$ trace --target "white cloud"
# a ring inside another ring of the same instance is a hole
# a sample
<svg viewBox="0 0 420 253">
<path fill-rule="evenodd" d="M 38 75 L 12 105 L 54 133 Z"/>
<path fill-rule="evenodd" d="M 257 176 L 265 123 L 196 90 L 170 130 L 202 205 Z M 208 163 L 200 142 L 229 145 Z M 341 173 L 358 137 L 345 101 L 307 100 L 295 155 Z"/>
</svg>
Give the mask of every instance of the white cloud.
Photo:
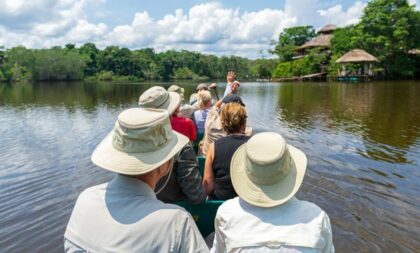
<svg viewBox="0 0 420 253">
<path fill-rule="evenodd" d="M 31 47 L 48 47 L 73 43 L 80 45 L 87 42 L 94 42 L 99 47 L 114 45 L 131 48 L 153 47 L 158 51 L 172 49 L 182 49 L 199 51 L 205 53 L 221 54 L 228 55 L 233 54 L 249 57 L 257 57 L 259 51 L 271 48 L 269 41 L 276 38 L 284 28 L 297 25 L 312 25 L 317 28 L 328 23 L 333 23 L 341 26 L 356 22 L 360 16 L 365 5 L 358 1 L 345 11 L 340 4 L 323 10 L 319 0 L 286 0 L 284 9 L 268 9 L 252 12 L 242 12 L 238 9 L 226 8 L 219 2 L 213 2 L 195 5 L 186 11 L 180 9 L 159 19 L 155 19 L 146 11 L 135 13 L 131 23 L 117 26 L 112 28 L 103 23 L 91 23 L 85 9 L 90 5 L 101 5 L 106 0 L 34 0 L 30 1 L 14 0 L 0 0 L 0 5 L 9 7 L 0 9 L 0 44 L 9 47 L 20 45 Z M 15 20 L 19 24 L 12 24 Z"/>
<path fill-rule="evenodd" d="M 420 10 L 420 0 L 409 0 L 410 5 L 416 5 L 416 9 L 419 10 Z"/>
<path fill-rule="evenodd" d="M 344 11 L 342 5 L 336 5 L 327 9 L 328 10 L 318 10 L 318 14 L 324 19 L 322 20 L 328 21 L 328 23 L 333 23 L 339 26 L 344 26 L 357 23 L 362 14 L 366 4 L 359 1 L 357 1 L 346 11 Z"/>
</svg>

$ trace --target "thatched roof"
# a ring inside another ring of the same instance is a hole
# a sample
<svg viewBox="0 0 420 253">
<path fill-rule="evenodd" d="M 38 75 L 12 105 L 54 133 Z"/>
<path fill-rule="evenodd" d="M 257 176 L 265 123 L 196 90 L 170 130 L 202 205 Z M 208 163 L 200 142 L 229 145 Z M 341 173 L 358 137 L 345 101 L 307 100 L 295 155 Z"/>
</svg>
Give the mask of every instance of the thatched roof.
<svg viewBox="0 0 420 253">
<path fill-rule="evenodd" d="M 298 48 L 298 50 L 309 48 L 322 47 L 330 47 L 330 43 L 332 35 L 320 35 L 307 42 Z"/>
<path fill-rule="evenodd" d="M 336 59 L 336 63 L 346 63 L 365 62 L 379 62 L 379 60 L 377 58 L 363 50 L 364 49 L 354 49 L 341 56 L 337 61 Z"/>
<path fill-rule="evenodd" d="M 416 55 L 420 55 L 420 49 L 411 49 L 413 50 L 409 50 L 408 54 Z"/>
<path fill-rule="evenodd" d="M 319 33 L 328 33 L 333 31 L 337 29 L 337 26 L 332 24 L 327 24 L 327 25 L 321 28 L 318 32 Z"/>
</svg>

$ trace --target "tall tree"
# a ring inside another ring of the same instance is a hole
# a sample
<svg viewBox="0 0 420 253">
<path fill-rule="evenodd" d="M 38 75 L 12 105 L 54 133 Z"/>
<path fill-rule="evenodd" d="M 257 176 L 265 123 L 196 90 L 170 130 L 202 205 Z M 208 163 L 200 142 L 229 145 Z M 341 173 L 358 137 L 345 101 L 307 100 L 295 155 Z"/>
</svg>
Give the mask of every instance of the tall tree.
<svg viewBox="0 0 420 253">
<path fill-rule="evenodd" d="M 386 74 L 391 77 L 406 76 L 411 76 L 415 73 L 414 64 L 407 53 L 411 49 L 420 47 L 420 12 L 416 11 L 414 6 L 410 6 L 407 0 L 374 0 L 369 2 L 365 9 L 358 26 L 361 32 L 360 42 L 365 50 L 374 55 L 377 56 L 385 70 Z"/>
</svg>

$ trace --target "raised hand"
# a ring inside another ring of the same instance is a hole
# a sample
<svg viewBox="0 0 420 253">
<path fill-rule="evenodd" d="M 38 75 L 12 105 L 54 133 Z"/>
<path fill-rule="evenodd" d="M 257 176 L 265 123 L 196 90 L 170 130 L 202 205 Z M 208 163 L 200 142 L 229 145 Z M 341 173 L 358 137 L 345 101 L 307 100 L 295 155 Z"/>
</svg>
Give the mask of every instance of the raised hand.
<svg viewBox="0 0 420 253">
<path fill-rule="evenodd" d="M 230 70 L 227 74 L 227 82 L 229 83 L 233 83 L 231 82 L 235 81 L 236 76 L 235 72 L 231 71 Z"/>
<path fill-rule="evenodd" d="M 215 83 L 213 83 L 209 85 L 208 88 L 211 89 L 216 88 L 217 84 Z"/>
</svg>

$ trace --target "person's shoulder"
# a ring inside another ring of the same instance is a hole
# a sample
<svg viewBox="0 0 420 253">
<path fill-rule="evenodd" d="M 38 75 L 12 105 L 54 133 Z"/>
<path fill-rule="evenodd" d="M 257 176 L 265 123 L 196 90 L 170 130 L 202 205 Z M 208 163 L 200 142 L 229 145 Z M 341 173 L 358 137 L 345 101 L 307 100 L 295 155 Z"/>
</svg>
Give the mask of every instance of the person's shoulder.
<svg viewBox="0 0 420 253">
<path fill-rule="evenodd" d="M 169 203 L 164 203 L 162 202 L 161 210 L 164 210 L 172 215 L 173 218 L 174 216 L 181 219 L 186 219 L 191 216 L 189 212 L 188 212 L 182 207 L 178 205 Z"/>
<path fill-rule="evenodd" d="M 320 207 L 314 203 L 309 201 L 301 200 L 297 200 L 299 199 L 296 198 L 292 199 L 290 207 L 292 208 L 298 213 L 306 214 L 306 216 L 311 217 L 323 219 L 328 216 L 326 212 Z"/>
<path fill-rule="evenodd" d="M 187 123 L 185 124 L 192 125 L 194 126 L 194 123 L 192 119 L 188 118 L 187 118 L 182 119 L 185 120 L 183 121 Z"/>
<path fill-rule="evenodd" d="M 235 197 L 235 198 L 227 200 L 223 202 L 218 209 L 217 213 L 220 215 L 224 215 L 233 214 L 237 212 L 241 207 L 240 206 L 240 201 L 239 197 Z"/>
<path fill-rule="evenodd" d="M 88 197 L 92 195 L 96 195 L 102 192 L 104 192 L 106 191 L 106 187 L 108 183 L 104 183 L 102 184 L 101 184 L 89 187 L 85 189 L 80 193 L 79 198 L 81 198 Z"/>
<path fill-rule="evenodd" d="M 300 200 L 296 198 L 294 198 L 293 200 L 292 198 L 291 204 L 300 208 L 304 209 L 308 209 L 320 212 L 321 211 L 323 211 L 319 206 L 312 202 L 304 200 Z"/>
</svg>

